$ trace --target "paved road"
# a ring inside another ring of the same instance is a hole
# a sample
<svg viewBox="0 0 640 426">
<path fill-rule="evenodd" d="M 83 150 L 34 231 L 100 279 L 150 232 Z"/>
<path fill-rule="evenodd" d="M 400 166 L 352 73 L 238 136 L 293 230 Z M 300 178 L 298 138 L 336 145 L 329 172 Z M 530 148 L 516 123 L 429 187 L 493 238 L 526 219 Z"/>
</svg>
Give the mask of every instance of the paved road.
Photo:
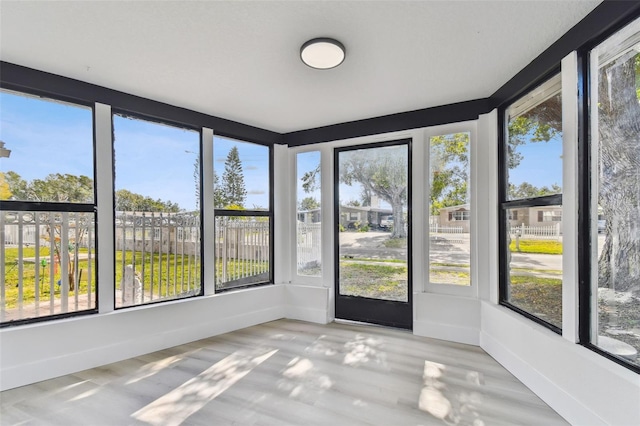
<svg viewBox="0 0 640 426">
<path fill-rule="evenodd" d="M 349 232 L 340 233 L 340 249 L 342 255 L 356 258 L 397 259 L 406 259 L 407 249 L 386 248 L 382 244 L 390 235 L 386 232 L 369 232 L 365 233 Z M 469 264 L 468 237 L 466 242 L 464 236 L 457 235 L 433 240 L 430 249 L 430 257 L 432 262 L 443 263 L 450 263 Z M 512 253 L 511 266 L 516 268 L 550 270 L 562 270 L 562 255 L 557 255 Z"/>
</svg>

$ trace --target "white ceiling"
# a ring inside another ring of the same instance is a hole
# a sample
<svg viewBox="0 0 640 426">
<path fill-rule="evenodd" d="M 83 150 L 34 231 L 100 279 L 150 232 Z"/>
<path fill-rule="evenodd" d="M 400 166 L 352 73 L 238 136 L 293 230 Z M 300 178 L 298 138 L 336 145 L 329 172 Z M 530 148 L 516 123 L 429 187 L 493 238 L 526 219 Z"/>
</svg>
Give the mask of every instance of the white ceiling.
<svg viewBox="0 0 640 426">
<path fill-rule="evenodd" d="M 251 2 L 245 1 L 63 2 L 0 1 L 0 60 L 38 69 L 278 132 L 286 132 L 486 97 L 493 93 L 593 9 L 601 1 L 395 1 L 379 2 L 357 1 L 309 1 Z M 299 47 L 309 39 L 321 36 L 339 39 L 347 49 L 346 61 L 333 70 L 313 70 L 299 61 Z"/>
</svg>

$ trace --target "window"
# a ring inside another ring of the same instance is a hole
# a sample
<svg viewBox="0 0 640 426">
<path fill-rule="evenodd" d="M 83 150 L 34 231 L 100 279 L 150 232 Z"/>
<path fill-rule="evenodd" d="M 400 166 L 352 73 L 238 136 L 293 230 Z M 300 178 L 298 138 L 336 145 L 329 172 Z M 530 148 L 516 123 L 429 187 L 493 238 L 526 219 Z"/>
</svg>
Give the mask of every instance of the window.
<svg viewBox="0 0 640 426">
<path fill-rule="evenodd" d="M 591 288 L 584 293 L 590 295 L 589 303 L 580 306 L 584 313 L 591 313 L 583 317 L 581 340 L 586 343 L 590 343 L 618 360 L 640 371 L 640 263 L 640 203 L 638 197 L 640 190 L 640 94 L 640 20 L 636 20 L 595 48 L 590 54 L 591 88 L 591 198 L 589 208 L 593 220 L 587 224 L 591 232 Z"/>
<path fill-rule="evenodd" d="M 296 157 L 297 177 L 296 191 L 297 199 L 296 247 L 297 275 L 320 277 L 322 260 L 321 229 L 321 217 L 320 213 L 321 203 L 321 154 L 319 150 L 310 152 L 298 153 Z"/>
<path fill-rule="evenodd" d="M 562 242 L 561 231 L 562 207 L 562 118 L 561 79 L 558 73 L 510 104 L 502 115 L 503 131 L 501 138 L 501 181 L 500 203 L 501 207 L 500 270 L 500 302 L 560 333 L 562 325 Z M 518 211 L 526 213 L 518 216 Z"/>
<path fill-rule="evenodd" d="M 252 143 L 214 136 L 214 204 L 215 226 L 215 275 L 216 291 L 221 291 L 272 282 L 272 243 L 271 239 L 273 222 L 271 202 L 271 152 L 269 147 Z"/>
<path fill-rule="evenodd" d="M 470 132 L 462 132 L 429 137 L 429 175 L 431 192 L 429 199 L 430 224 L 429 229 L 429 282 L 437 284 L 451 284 L 467 286 L 471 285 L 471 247 L 470 238 L 471 232 L 470 221 Z"/>
<path fill-rule="evenodd" d="M 0 265 L 2 284 L 0 288 L 0 313 L 2 325 L 7 325 L 96 311 L 96 272 L 94 171 L 93 113 L 92 108 L 10 91 L 2 90 L 0 94 L 0 110 L 2 137 L 0 148 L 0 218 L 2 259 Z"/>
<path fill-rule="evenodd" d="M 470 212 L 468 211 L 455 211 L 453 212 L 449 212 L 449 221 L 468 221 L 470 217 Z"/>
<path fill-rule="evenodd" d="M 555 211 L 539 211 L 537 212 L 538 218 L 538 222 L 561 222 L 562 218 L 562 212 L 561 210 L 557 210 Z"/>
<path fill-rule="evenodd" d="M 201 275 L 200 210 L 200 132 L 117 114 L 113 117 L 114 135 L 115 202 L 115 307 L 119 308 L 195 296 L 202 294 Z"/>
</svg>

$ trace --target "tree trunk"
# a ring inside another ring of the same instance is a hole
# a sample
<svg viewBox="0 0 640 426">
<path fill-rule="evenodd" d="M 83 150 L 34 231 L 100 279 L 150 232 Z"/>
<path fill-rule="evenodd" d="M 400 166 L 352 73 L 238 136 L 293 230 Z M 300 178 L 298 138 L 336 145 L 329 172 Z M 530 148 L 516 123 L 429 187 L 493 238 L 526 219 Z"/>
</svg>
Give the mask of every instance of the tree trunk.
<svg viewBox="0 0 640 426">
<path fill-rule="evenodd" d="M 598 171 L 600 179 L 598 191 L 599 197 L 598 202 L 606 219 L 605 242 L 598 263 L 598 285 L 620 291 L 628 291 L 640 293 L 640 168 L 640 107 L 636 91 L 635 56 L 620 64 L 610 64 L 600 69 L 598 86 L 599 96 L 599 116 L 598 125 L 600 142 Z"/>
<path fill-rule="evenodd" d="M 395 200 L 392 204 L 393 226 L 393 231 L 390 238 L 406 238 L 407 236 L 404 225 L 405 223 L 403 215 L 403 205 L 402 200 Z"/>
</svg>

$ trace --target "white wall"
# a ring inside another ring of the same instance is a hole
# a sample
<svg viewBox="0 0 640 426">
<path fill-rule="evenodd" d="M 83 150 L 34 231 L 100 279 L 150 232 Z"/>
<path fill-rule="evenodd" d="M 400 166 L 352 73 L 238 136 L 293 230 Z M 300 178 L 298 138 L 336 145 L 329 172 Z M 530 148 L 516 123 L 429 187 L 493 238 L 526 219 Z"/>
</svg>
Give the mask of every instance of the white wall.
<svg viewBox="0 0 640 426">
<path fill-rule="evenodd" d="M 133 308 L 106 313 L 8 328 L 0 330 L 0 379 L 0 389 L 4 390 L 106 364 L 166 348 L 284 317 L 284 288 L 279 284 L 202 297 Z"/>
<path fill-rule="evenodd" d="M 568 421 L 575 425 L 640 425 L 640 376 L 579 345 L 573 343 L 559 335 L 503 307 L 483 301 L 481 307 L 482 328 L 480 339 L 480 346 Z"/>
<path fill-rule="evenodd" d="M 480 328 L 479 343 L 482 348 L 505 367 L 569 422 L 575 425 L 640 425 L 640 376 L 575 343 L 575 311 L 569 309 L 570 321 L 563 324 L 567 328 L 561 336 L 506 308 L 498 305 L 497 246 L 497 181 L 495 173 L 497 169 L 497 111 L 480 117 L 478 127 L 480 150 L 482 161 L 477 186 L 483 189 L 479 197 L 483 204 L 482 220 L 487 222 L 486 231 L 481 231 L 479 250 L 481 257 L 478 268 L 480 280 Z M 571 269 L 564 271 L 563 287 L 573 293 L 575 286 L 575 259 L 568 263 Z M 575 255 L 575 240 L 565 239 L 565 257 Z M 574 159 L 565 151 L 564 161 L 569 162 L 569 169 L 575 170 Z M 570 174 L 565 173 L 565 188 L 572 184 Z M 467 302 L 461 301 L 461 308 Z M 577 214 L 572 205 L 572 213 Z"/>
</svg>

